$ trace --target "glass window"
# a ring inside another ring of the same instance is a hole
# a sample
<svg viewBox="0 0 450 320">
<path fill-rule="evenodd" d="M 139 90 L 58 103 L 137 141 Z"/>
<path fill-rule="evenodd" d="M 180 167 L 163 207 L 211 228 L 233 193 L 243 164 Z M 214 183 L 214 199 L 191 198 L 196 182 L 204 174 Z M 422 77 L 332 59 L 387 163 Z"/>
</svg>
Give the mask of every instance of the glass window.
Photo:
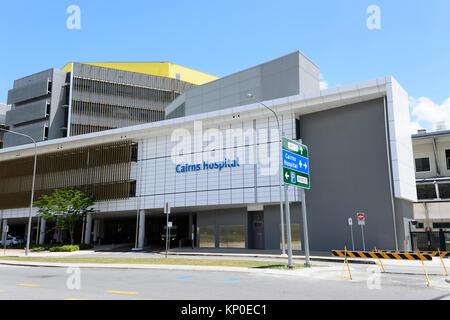
<svg viewBox="0 0 450 320">
<path fill-rule="evenodd" d="M 430 169 L 430 165 L 429 158 L 417 158 L 416 160 L 415 158 L 416 172 L 426 172 L 431 171 Z"/>
<path fill-rule="evenodd" d="M 231 225 L 227 226 L 219 226 L 219 240 L 220 248 L 245 248 L 245 229 L 244 225 Z"/>
<path fill-rule="evenodd" d="M 439 195 L 441 199 L 450 199 L 450 184 L 438 184 L 439 190 Z"/>
<path fill-rule="evenodd" d="M 432 185 L 417 185 L 417 190 L 418 198 L 419 200 L 428 199 L 435 199 L 437 198 L 436 191 L 434 184 L 430 184 Z"/>
<path fill-rule="evenodd" d="M 200 248 L 215 248 L 215 225 L 210 225 L 208 226 L 200 226 L 199 229 L 199 242 Z"/>
<path fill-rule="evenodd" d="M 136 181 L 131 181 L 130 184 L 130 188 L 129 197 L 131 198 L 136 197 Z"/>
<path fill-rule="evenodd" d="M 450 150 L 445 150 L 446 156 L 447 169 L 450 170 Z"/>
<path fill-rule="evenodd" d="M 137 143 L 133 143 L 132 146 L 132 153 L 131 158 L 132 162 L 137 162 L 138 160 L 138 145 Z"/>
<path fill-rule="evenodd" d="M 433 223 L 433 228 L 439 229 L 443 228 L 442 229 L 450 228 L 450 223 Z"/>
</svg>

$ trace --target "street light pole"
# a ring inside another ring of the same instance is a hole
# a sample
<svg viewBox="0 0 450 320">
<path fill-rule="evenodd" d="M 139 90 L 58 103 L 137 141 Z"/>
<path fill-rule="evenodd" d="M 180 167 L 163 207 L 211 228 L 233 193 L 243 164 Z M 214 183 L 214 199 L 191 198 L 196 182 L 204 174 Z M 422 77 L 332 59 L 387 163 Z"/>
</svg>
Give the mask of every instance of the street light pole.
<svg viewBox="0 0 450 320">
<path fill-rule="evenodd" d="M 281 167 L 281 161 L 283 160 L 280 160 L 279 173 L 279 183 L 280 203 L 280 207 L 281 225 L 282 247 L 282 256 L 286 256 L 285 238 L 284 225 L 283 199 L 283 190 L 282 192 L 283 179 Z M 277 116 L 276 112 L 254 97 L 252 93 L 248 93 L 248 98 L 251 99 L 255 100 L 256 102 L 260 104 L 273 113 L 276 119 L 278 128 L 279 148 L 279 154 L 281 157 L 282 141 L 282 135 L 278 116 Z"/>
<path fill-rule="evenodd" d="M 33 167 L 32 186 L 30 203 L 29 216 L 28 223 L 27 238 L 25 255 L 28 256 L 29 250 L 30 241 L 31 233 L 32 215 L 33 203 L 34 199 L 35 181 L 36 172 L 37 156 L 37 144 L 35 140 L 30 136 L 25 134 L 16 132 L 9 130 L 1 128 L 0 129 L 0 130 L 14 134 L 26 137 L 30 139 L 31 139 L 34 144 L 34 163 Z"/>
</svg>

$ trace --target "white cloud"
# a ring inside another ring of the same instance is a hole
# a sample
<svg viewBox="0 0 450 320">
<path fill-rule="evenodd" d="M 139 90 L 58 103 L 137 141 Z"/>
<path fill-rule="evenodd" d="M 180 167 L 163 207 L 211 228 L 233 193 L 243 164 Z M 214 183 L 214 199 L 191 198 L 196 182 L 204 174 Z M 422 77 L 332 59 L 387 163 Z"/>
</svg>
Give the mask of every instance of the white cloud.
<svg viewBox="0 0 450 320">
<path fill-rule="evenodd" d="M 10 106 L 8 106 L 4 103 L 0 102 L 0 115 L 5 115 L 8 110 L 10 110 Z"/>
<path fill-rule="evenodd" d="M 323 90 L 328 89 L 328 82 L 324 80 L 324 78 L 322 74 L 320 74 L 320 90 Z"/>
<path fill-rule="evenodd" d="M 412 97 L 410 99 L 411 127 L 411 130 L 416 129 L 415 131 L 417 134 L 417 129 L 424 128 L 430 131 L 442 130 L 446 129 L 446 130 L 450 129 L 450 98 L 447 98 L 442 104 L 438 104 L 426 97 L 423 97 L 416 99 Z"/>
</svg>

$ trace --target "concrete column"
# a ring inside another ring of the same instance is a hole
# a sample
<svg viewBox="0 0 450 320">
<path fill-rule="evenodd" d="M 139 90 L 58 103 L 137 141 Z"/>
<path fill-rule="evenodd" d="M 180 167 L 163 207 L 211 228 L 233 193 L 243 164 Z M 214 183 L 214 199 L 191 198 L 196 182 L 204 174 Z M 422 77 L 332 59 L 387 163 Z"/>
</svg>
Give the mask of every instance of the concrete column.
<svg viewBox="0 0 450 320">
<path fill-rule="evenodd" d="M 84 242 L 85 244 L 89 244 L 91 243 L 91 239 L 92 221 L 92 214 L 87 214 L 86 219 L 86 225 L 84 237 Z"/>
<path fill-rule="evenodd" d="M 143 210 L 142 209 L 139 213 L 139 223 L 138 242 L 138 247 L 139 249 L 143 249 L 144 248 L 145 234 L 145 211 Z"/>
<path fill-rule="evenodd" d="M 45 241 L 45 237 L 46 221 L 45 219 L 41 218 L 40 228 L 39 233 L 40 231 L 39 238 L 39 245 L 43 245 Z"/>
<path fill-rule="evenodd" d="M 96 243 L 97 241 L 98 234 L 99 230 L 99 221 L 97 218 L 95 221 L 94 219 L 93 234 L 93 242 Z"/>
<path fill-rule="evenodd" d="M 4 232 L 5 227 L 9 224 L 8 223 L 7 219 L 3 219 L 2 232 L 1 231 L 2 237 L 2 242 L 5 241 L 6 241 L 7 236 L 7 232 Z"/>
</svg>

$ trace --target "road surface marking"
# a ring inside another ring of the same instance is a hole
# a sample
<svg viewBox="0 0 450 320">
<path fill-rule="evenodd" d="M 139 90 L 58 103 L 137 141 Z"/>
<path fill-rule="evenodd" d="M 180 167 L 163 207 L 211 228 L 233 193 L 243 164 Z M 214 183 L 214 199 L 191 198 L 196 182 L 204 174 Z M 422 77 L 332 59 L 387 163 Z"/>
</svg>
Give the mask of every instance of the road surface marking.
<svg viewBox="0 0 450 320">
<path fill-rule="evenodd" d="M 175 278 L 178 280 L 186 280 L 191 279 L 193 278 L 188 276 L 186 277 L 181 277 Z"/>
<path fill-rule="evenodd" d="M 33 287 L 40 287 L 40 285 L 32 284 L 17 284 L 17 286 Z"/>
<path fill-rule="evenodd" d="M 133 295 L 138 293 L 136 292 L 132 292 L 122 291 L 118 291 L 108 290 L 110 291 L 106 291 L 104 292 L 111 293 L 122 294 L 126 294 Z"/>
<path fill-rule="evenodd" d="M 225 280 L 225 282 L 238 282 L 241 280 L 239 279 L 230 278 L 230 279 Z"/>
</svg>

